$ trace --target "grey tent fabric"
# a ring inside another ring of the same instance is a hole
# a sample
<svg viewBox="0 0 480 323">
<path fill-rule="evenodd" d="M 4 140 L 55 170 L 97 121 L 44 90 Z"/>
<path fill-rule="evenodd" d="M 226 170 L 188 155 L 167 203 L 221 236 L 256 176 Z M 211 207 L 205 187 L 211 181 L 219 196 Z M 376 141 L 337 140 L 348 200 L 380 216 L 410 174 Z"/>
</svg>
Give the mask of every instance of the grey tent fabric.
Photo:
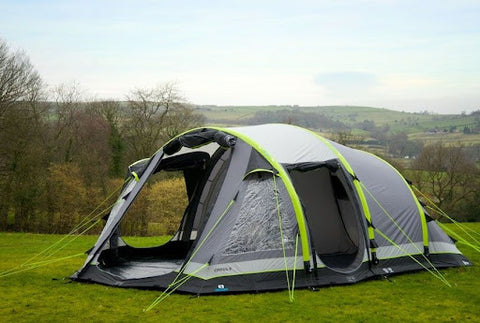
<svg viewBox="0 0 480 323">
<path fill-rule="evenodd" d="M 404 178 L 385 161 L 368 153 L 346 147 L 321 137 L 311 131 L 291 125 L 268 124 L 255 126 L 227 128 L 207 127 L 190 130 L 171 140 L 153 155 L 130 166 L 125 184 L 117 202 L 110 212 L 102 232 L 83 265 L 72 277 L 76 280 L 123 287 L 166 289 L 179 280 L 178 291 L 201 294 L 206 293 L 247 292 L 290 288 L 293 275 L 299 288 L 352 283 L 387 273 L 397 273 L 434 267 L 470 266 L 469 262 L 436 223 L 426 216 Z M 154 173 L 172 170 L 183 171 L 189 200 L 177 232 L 166 244 L 145 248 L 135 248 L 123 242 L 120 224 L 133 201 Z M 378 232 L 383 232 L 388 239 L 383 238 Z"/>
<path fill-rule="evenodd" d="M 409 238 L 414 241 L 422 241 L 422 234 L 421 215 L 418 208 L 411 191 L 408 187 L 406 182 L 393 168 L 384 161 L 368 153 L 356 150 L 331 142 L 348 161 L 355 170 L 356 175 L 366 188 L 365 194 L 371 214 L 375 226 L 396 242 L 402 244 L 409 243 L 408 239 L 398 228 L 389 217 L 390 215 L 400 227 L 407 233 Z M 389 242 L 380 237 L 375 240 L 381 246 L 392 246 Z"/>
</svg>

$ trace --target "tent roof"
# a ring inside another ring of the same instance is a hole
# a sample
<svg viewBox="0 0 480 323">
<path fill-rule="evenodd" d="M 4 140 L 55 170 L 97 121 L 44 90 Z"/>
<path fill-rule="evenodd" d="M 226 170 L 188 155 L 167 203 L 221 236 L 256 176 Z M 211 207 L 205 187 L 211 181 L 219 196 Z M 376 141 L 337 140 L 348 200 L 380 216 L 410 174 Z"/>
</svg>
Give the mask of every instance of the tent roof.
<svg viewBox="0 0 480 323">
<path fill-rule="evenodd" d="M 323 142 L 319 136 L 308 130 L 295 126 L 283 124 L 265 124 L 267 125 L 249 126 L 245 127 L 231 128 L 231 130 L 241 133 L 249 137 L 265 150 L 277 161 L 281 163 L 296 163 L 318 161 L 326 161 L 337 157 L 333 151 Z"/>
<path fill-rule="evenodd" d="M 306 162 L 319 162 L 333 159 L 338 157 L 328 146 L 329 141 L 306 129 L 291 125 L 283 124 L 266 124 L 264 125 L 224 128 L 211 127 L 240 138 L 253 146 L 258 150 L 265 152 L 278 162 L 284 164 L 290 164 Z M 211 153 L 213 146 L 219 147 L 214 143 L 200 148 Z M 181 154 L 191 150 L 191 149 L 183 147 L 177 154 Z"/>
</svg>

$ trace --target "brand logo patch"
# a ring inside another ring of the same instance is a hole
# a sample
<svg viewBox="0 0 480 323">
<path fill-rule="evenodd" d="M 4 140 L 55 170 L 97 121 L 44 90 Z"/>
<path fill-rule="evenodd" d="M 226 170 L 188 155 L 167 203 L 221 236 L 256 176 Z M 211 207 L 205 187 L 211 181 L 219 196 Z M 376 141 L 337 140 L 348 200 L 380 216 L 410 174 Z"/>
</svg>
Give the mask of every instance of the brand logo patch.
<svg viewBox="0 0 480 323">
<path fill-rule="evenodd" d="M 219 284 L 215 290 L 215 292 L 225 292 L 229 290 L 226 286 L 225 288 L 225 285 L 221 284 Z"/>
</svg>

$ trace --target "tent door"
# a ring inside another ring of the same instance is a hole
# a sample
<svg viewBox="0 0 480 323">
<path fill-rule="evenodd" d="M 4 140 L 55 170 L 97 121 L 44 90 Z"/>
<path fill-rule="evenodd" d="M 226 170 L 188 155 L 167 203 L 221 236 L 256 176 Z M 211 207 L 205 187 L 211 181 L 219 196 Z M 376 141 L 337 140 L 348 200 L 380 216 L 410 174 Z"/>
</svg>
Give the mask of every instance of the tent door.
<svg viewBox="0 0 480 323">
<path fill-rule="evenodd" d="M 291 169 L 291 178 L 302 203 L 310 231 L 313 247 L 321 261 L 328 267 L 337 271 L 343 272 L 359 265 L 359 252 L 362 242 L 359 218 L 345 183 L 345 179 L 340 170 L 333 170 L 326 167 L 319 167 L 300 170 Z"/>
</svg>

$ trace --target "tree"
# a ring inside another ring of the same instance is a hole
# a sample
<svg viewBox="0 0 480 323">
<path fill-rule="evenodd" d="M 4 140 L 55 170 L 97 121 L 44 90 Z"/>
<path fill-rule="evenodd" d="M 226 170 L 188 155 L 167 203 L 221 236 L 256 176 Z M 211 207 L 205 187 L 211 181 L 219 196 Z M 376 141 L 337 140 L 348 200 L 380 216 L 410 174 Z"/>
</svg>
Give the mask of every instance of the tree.
<svg viewBox="0 0 480 323">
<path fill-rule="evenodd" d="M 408 135 L 406 133 L 402 132 L 395 134 L 391 135 L 388 139 L 388 152 L 393 155 L 398 157 L 411 156 L 415 156 L 417 155 L 422 151 L 423 143 L 419 141 L 412 141 L 408 139 Z"/>
<path fill-rule="evenodd" d="M 456 206 L 460 203 L 473 198 L 478 186 L 478 178 L 479 172 L 474 162 L 466 156 L 463 146 L 446 146 L 440 142 L 432 145 L 425 146 L 417 159 L 413 161 L 412 166 L 414 170 L 412 178 L 420 190 L 432 196 L 434 201 L 439 207 L 447 212 L 455 212 Z"/>
<path fill-rule="evenodd" d="M 340 130 L 335 133 L 335 135 L 334 140 L 338 143 L 342 145 L 349 146 L 349 145 L 354 138 L 354 136 L 351 131 L 351 129 L 346 129 L 348 130 Z"/>
<path fill-rule="evenodd" d="M 34 215 L 39 209 L 44 191 L 45 170 L 48 165 L 48 154 L 43 145 L 43 138 L 45 134 L 45 126 L 41 119 L 37 122 L 32 110 L 20 103 L 9 108 L 2 118 L 2 128 L 0 132 L 0 228 L 5 229 L 7 212 L 14 217 L 10 228 L 19 231 L 29 230 L 32 226 Z"/>
<path fill-rule="evenodd" d="M 73 144 L 71 151 L 71 161 L 79 166 L 81 174 L 85 182 L 89 186 L 94 186 L 103 188 L 108 177 L 111 160 L 109 140 L 110 128 L 107 122 L 92 108 L 88 106 L 77 114 L 72 134 Z"/>
<path fill-rule="evenodd" d="M 109 144 L 111 161 L 110 168 L 110 175 L 113 177 L 119 177 L 123 175 L 125 171 L 123 163 L 125 148 L 124 139 L 121 133 L 121 121 L 122 117 L 121 110 L 121 106 L 118 101 L 104 100 L 105 101 L 94 102 L 93 105 L 94 110 L 106 121 L 109 127 L 109 131 L 108 144 Z"/>
<path fill-rule="evenodd" d="M 0 229 L 5 229 L 8 221 L 14 230 L 29 230 L 29 220 L 37 210 L 42 194 L 42 182 L 46 165 L 46 154 L 42 144 L 45 132 L 44 114 L 46 110 L 46 105 L 41 100 L 44 93 L 44 86 L 38 73 L 23 52 L 12 52 L 4 41 L 0 38 Z M 11 215 L 11 220 L 6 219 Z"/>
<path fill-rule="evenodd" d="M 50 128 L 51 132 L 49 140 L 49 151 L 53 153 L 52 160 L 59 163 L 72 162 L 72 155 L 76 145 L 75 133 L 78 128 L 78 121 L 79 115 L 82 111 L 82 93 L 77 83 L 70 84 L 61 84 L 53 88 L 50 92 L 51 100 L 53 101 L 52 114 L 52 120 L 50 123 Z"/>
<path fill-rule="evenodd" d="M 355 124 L 355 128 L 356 127 L 363 130 L 368 131 L 374 131 L 376 128 L 375 122 L 372 120 L 365 120 L 361 122 Z"/>
<path fill-rule="evenodd" d="M 205 117 L 201 114 L 196 113 L 190 104 L 176 105 L 166 116 L 164 122 L 164 129 L 162 133 L 162 139 L 165 141 L 169 140 L 186 130 L 193 127 L 199 126 L 205 122 Z"/>
<path fill-rule="evenodd" d="M 175 84 L 171 83 L 167 83 L 150 89 L 136 89 L 132 91 L 128 97 L 128 103 L 126 121 L 124 127 L 127 137 L 132 160 L 149 156 L 168 139 L 182 131 L 193 126 L 197 126 L 203 119 L 194 115 L 193 110 L 186 102 L 185 98 L 180 94 Z"/>
<path fill-rule="evenodd" d="M 8 109 L 16 103 L 27 101 L 37 101 L 44 87 L 41 79 L 38 73 L 30 62 L 28 57 L 22 52 L 11 52 L 6 42 L 0 39 L 0 118 L 2 118 Z"/>
</svg>

